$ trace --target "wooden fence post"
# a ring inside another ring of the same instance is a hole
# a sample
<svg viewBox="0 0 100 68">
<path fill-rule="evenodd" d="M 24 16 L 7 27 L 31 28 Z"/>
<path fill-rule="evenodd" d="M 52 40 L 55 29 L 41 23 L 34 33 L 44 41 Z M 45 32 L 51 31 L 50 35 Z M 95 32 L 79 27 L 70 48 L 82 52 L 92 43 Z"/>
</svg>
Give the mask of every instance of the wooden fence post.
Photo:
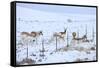
<svg viewBox="0 0 100 68">
<path fill-rule="evenodd" d="M 56 52 L 57 50 L 57 35 L 56 37 Z"/>
<path fill-rule="evenodd" d="M 42 49 L 43 59 L 44 57 L 44 38 L 42 41 Z"/>
<path fill-rule="evenodd" d="M 86 35 L 86 41 L 87 39 L 87 24 L 85 29 Z"/>
<path fill-rule="evenodd" d="M 67 47 L 69 47 L 69 42 L 68 31 L 67 32 Z"/>
<path fill-rule="evenodd" d="M 77 38 L 79 38 L 79 29 L 77 32 Z M 77 43 L 79 44 L 79 39 Z"/>
<path fill-rule="evenodd" d="M 92 30 L 92 41 L 94 41 L 94 27 Z"/>
<path fill-rule="evenodd" d="M 27 60 L 28 58 L 28 42 L 27 44 Z"/>
</svg>

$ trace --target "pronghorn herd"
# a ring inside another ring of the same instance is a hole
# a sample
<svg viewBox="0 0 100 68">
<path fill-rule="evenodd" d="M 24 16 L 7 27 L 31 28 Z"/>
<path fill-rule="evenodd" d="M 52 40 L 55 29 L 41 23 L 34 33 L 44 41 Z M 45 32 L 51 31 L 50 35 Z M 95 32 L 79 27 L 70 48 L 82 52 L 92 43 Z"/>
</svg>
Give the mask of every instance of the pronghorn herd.
<svg viewBox="0 0 100 68">
<path fill-rule="evenodd" d="M 47 53 L 48 54 L 49 54 L 59 51 L 69 51 L 67 50 L 71 51 L 70 50 L 74 51 L 74 49 L 76 50 L 80 50 L 81 52 L 80 48 L 81 49 L 81 46 L 79 44 L 78 46 L 80 46 L 80 47 L 77 47 L 77 46 L 77 45 L 74 47 L 74 43 L 72 47 L 67 47 L 62 45 L 67 45 L 65 43 L 60 45 L 62 47 L 59 47 L 59 43 L 57 46 L 58 46 L 56 51 L 55 47 L 56 46 L 54 46 L 51 44 L 50 44 L 47 46 L 42 45 L 44 46 L 43 48 L 42 46 L 43 50 L 41 50 L 41 45 L 44 43 L 41 44 L 41 42 L 39 46 L 37 43 L 36 47 L 32 44 L 32 45 L 31 47 L 29 43 L 40 42 L 36 39 L 41 39 L 38 37 L 42 36 L 46 37 L 44 36 L 45 32 L 43 35 L 43 31 L 33 31 L 29 32 L 20 32 L 21 41 L 23 41 L 23 46 L 23 47 L 18 46 L 20 47 L 16 49 L 19 49 L 18 51 L 16 51 L 18 54 L 19 57 L 20 53 L 18 53 L 19 51 L 20 50 L 20 52 L 24 50 L 25 48 L 27 50 L 27 56 L 31 56 L 31 52 L 29 51 L 33 51 L 32 52 L 32 56 L 37 58 L 36 60 L 36 63 L 38 59 L 41 59 L 36 57 L 38 56 L 37 55 L 39 54 L 41 56 L 45 55 L 45 58 Z M 54 39 L 55 41 L 57 37 L 58 41 L 57 39 L 58 42 L 61 41 L 66 42 L 67 38 L 66 39 L 67 35 L 67 29 L 64 29 L 64 30 L 60 32 L 61 31 L 52 33 L 52 37 L 53 37 L 52 41 L 50 43 L 53 41 L 54 41 L 53 45 L 55 43 Z M 72 37 L 70 41 L 75 41 L 75 45 L 76 44 L 78 44 L 76 42 L 82 42 L 80 43 L 84 42 L 88 42 L 86 41 L 88 40 L 89 43 L 89 40 L 87 38 L 87 35 L 83 35 L 82 37 L 77 37 L 78 34 L 76 32 L 72 32 L 71 34 L 71 38 Z M 31 62 L 27 62 L 25 58 L 24 60 L 20 61 L 23 62 L 31 63 L 32 60 L 26 59 Z M 89 49 L 83 49 L 83 51 L 87 50 Z M 25 44 L 27 46 L 25 47 L 24 46 Z M 52 40 L 50 39 L 52 38 L 48 39 L 48 40 Z M 35 47 L 36 48 L 36 52 L 35 49 Z M 41 41 L 42 43 L 42 40 Z M 21 51 L 20 49 L 21 48 Z M 31 49 L 32 47 L 32 50 Z"/>
<path fill-rule="evenodd" d="M 43 36 L 43 31 L 39 31 L 35 32 L 37 31 L 34 31 L 30 32 L 22 32 L 20 33 L 22 41 L 26 42 L 24 43 L 29 42 L 36 42 L 36 45 L 38 41 L 36 40 L 39 39 L 40 36 Z M 58 41 L 62 41 L 65 42 L 67 31 L 67 27 L 66 29 L 65 27 L 63 32 L 55 32 L 52 34 L 52 38 L 50 40 L 49 38 L 49 43 L 51 43 L 56 37 Z M 72 32 L 72 40 L 76 41 L 77 42 L 81 42 L 79 41 L 84 42 L 90 42 L 90 40 L 87 40 L 87 35 L 83 35 L 82 37 L 76 37 L 77 33 L 76 32 Z"/>
</svg>

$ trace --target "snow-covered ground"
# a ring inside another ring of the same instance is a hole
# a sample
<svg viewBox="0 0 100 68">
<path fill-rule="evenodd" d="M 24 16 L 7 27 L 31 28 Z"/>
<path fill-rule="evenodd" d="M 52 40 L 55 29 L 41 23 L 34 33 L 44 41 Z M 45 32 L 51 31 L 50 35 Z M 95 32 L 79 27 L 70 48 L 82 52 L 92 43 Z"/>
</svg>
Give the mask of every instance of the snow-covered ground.
<svg viewBox="0 0 100 68">
<path fill-rule="evenodd" d="M 29 45 L 28 48 L 29 49 L 28 52 L 28 58 L 32 58 L 30 59 L 37 61 L 33 64 L 37 64 L 52 63 L 67 62 L 72 62 L 87 61 L 95 61 L 96 59 L 96 47 L 93 43 L 89 43 L 85 42 L 87 43 L 76 44 L 78 45 L 70 45 L 69 47 L 61 45 L 58 45 L 58 49 L 56 50 L 55 44 L 47 45 L 45 43 L 44 48 L 45 49 L 44 54 L 41 52 L 42 48 L 42 45 L 38 45 L 32 44 L 34 45 Z M 23 46 L 19 48 L 18 47 L 17 54 L 17 61 L 19 62 L 26 58 L 27 56 L 27 46 Z M 40 56 L 43 54 L 45 56 Z M 18 52 L 19 51 L 21 52 Z"/>
<path fill-rule="evenodd" d="M 44 11 L 35 9 L 31 9 L 35 7 L 35 5 L 30 7 L 31 6 L 27 5 L 29 7 L 24 7 L 19 4 L 17 4 L 17 27 L 16 31 L 17 31 L 16 35 L 17 39 L 16 44 L 16 58 L 17 64 L 22 64 L 20 65 L 27 64 L 37 64 L 54 63 L 69 62 L 73 62 L 90 61 L 95 61 L 96 59 L 96 22 L 95 13 L 93 14 L 83 14 L 72 12 L 74 13 L 64 13 L 46 12 L 48 11 L 44 9 Z M 29 33 L 33 31 L 38 32 L 38 31 L 42 31 L 43 32 L 43 36 L 40 36 L 37 40 L 37 44 L 36 41 L 30 40 L 32 41 L 23 41 L 21 38 L 21 32 L 27 32 Z M 78 32 L 80 38 L 84 35 L 86 34 L 86 28 L 87 30 L 87 39 L 89 40 L 93 39 L 93 34 L 94 36 L 94 41 L 84 42 L 79 42 L 78 44 L 76 40 L 72 40 L 72 32 Z M 64 28 L 67 28 L 67 32 L 66 34 L 65 41 L 61 40 L 60 41 L 55 39 L 55 37 L 49 44 L 49 39 L 50 41 L 53 37 L 53 34 L 56 32 L 64 32 Z M 74 9 L 71 7 L 73 11 L 74 10 L 76 9 Z M 91 12 L 93 11 L 89 11 L 87 13 Z M 90 8 L 89 9 L 87 8 L 86 10 L 89 10 Z M 95 11 L 95 8 L 92 10 Z M 67 8 L 70 10 L 72 10 L 71 9 Z M 50 10 L 52 8 L 51 6 Z M 44 42 L 41 41 L 45 40 L 44 41 Z M 80 10 L 82 9 L 81 7 Z"/>
</svg>

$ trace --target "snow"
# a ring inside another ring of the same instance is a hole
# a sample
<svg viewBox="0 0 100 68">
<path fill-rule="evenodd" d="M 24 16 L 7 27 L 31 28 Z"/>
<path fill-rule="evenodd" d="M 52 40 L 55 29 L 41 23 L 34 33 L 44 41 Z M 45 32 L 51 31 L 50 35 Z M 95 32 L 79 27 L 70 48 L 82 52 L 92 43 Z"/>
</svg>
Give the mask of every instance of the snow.
<svg viewBox="0 0 100 68">
<path fill-rule="evenodd" d="M 41 55 L 39 54 L 43 54 L 39 52 L 41 51 L 38 50 L 41 50 L 40 44 L 39 46 L 35 45 L 37 46 L 29 46 L 29 53 L 28 51 L 29 55 L 29 58 L 34 59 L 35 59 L 37 65 L 38 64 L 50 63 L 54 63 L 69 62 L 74 62 L 78 59 L 77 58 L 82 60 L 80 61 L 91 61 L 96 60 L 96 51 L 95 50 L 93 51 L 94 50 L 89 50 L 90 48 L 90 44 L 88 47 L 88 44 L 85 48 L 83 44 L 83 46 L 81 45 L 82 46 L 79 45 L 75 46 L 71 47 L 73 46 L 70 47 L 74 49 L 67 48 L 69 49 L 66 51 L 57 51 L 56 53 L 54 45 L 50 46 L 46 47 L 48 48 L 45 47 L 44 49 L 47 49 L 46 52 L 43 53 L 45 54 L 44 58 L 39 56 Z M 27 56 L 26 55 L 25 50 L 21 50 L 23 51 L 19 53 L 20 55 L 20 59 L 16 59 L 20 61 L 21 61 L 22 57 L 23 59 Z M 81 51 L 76 49 L 77 47 L 79 50 L 80 47 L 84 47 L 85 50 L 87 48 L 87 51 L 86 50 Z M 30 55 L 33 53 L 36 55 L 35 57 Z M 40 59 L 42 59 L 42 62 L 37 61 Z M 88 53 L 86 52 L 90 52 L 90 54 L 86 54 Z M 88 58 L 88 60 L 85 60 L 85 58 Z M 25 54 L 21 54 L 24 53 L 25 53 Z"/>
<path fill-rule="evenodd" d="M 69 13 L 65 14 L 59 13 L 47 12 L 38 10 L 34 10 L 32 9 L 19 6 L 17 6 L 17 25 L 16 23 L 17 28 L 16 31 L 17 31 L 16 35 L 17 39 L 16 47 L 16 59 L 17 63 L 20 62 L 24 61 L 22 60 L 28 58 L 34 60 L 35 62 L 31 63 L 34 64 L 38 64 L 53 63 L 70 62 L 92 61 L 96 60 L 96 19 L 94 15 L 88 14 L 78 14 L 72 13 L 74 14 Z M 72 40 L 72 32 L 79 32 L 79 37 L 82 37 L 85 33 L 86 27 L 87 25 L 87 36 L 90 41 L 92 38 L 92 30 L 94 27 L 94 41 L 86 42 L 79 42 L 78 44 L 76 40 Z M 37 31 L 35 32 L 42 31 L 43 31 L 43 36 L 41 36 L 37 39 L 37 43 L 35 42 L 33 42 L 33 38 L 26 38 L 26 39 L 24 42 L 21 38 L 21 32 L 31 32 L 33 31 Z M 56 48 L 56 40 L 57 39 L 53 38 L 53 35 L 55 32 L 63 32 L 65 27 L 66 28 L 68 33 L 66 34 L 65 41 L 61 40 L 57 40 L 57 51 Z M 24 63 L 18 63 L 22 65 L 24 65 L 29 64 L 26 62 Z M 42 52 L 43 47 L 42 47 L 44 44 L 44 52 Z M 72 21 L 70 22 L 66 20 L 71 19 Z M 69 42 L 67 39 L 67 34 L 68 36 Z M 28 57 L 27 56 L 27 50 L 28 52 Z M 42 42 L 44 39 L 44 43 Z M 49 42 L 51 40 L 53 41 Z"/>
</svg>

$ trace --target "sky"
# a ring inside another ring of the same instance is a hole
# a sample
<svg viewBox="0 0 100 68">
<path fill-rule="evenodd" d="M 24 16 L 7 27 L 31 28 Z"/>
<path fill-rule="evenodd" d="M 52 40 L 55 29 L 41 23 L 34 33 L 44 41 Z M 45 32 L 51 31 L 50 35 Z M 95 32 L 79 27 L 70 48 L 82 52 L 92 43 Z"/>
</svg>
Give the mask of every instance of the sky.
<svg viewBox="0 0 100 68">
<path fill-rule="evenodd" d="M 59 13 L 67 14 L 65 13 L 69 14 L 67 13 L 78 14 L 85 14 L 92 15 L 96 15 L 96 8 L 94 7 L 82 7 L 78 6 L 80 7 L 76 6 L 66 6 L 56 5 L 52 5 L 40 4 L 36 4 L 22 3 L 17 3 L 17 6 L 23 7 L 35 10 L 37 10 L 46 12 Z"/>
</svg>

